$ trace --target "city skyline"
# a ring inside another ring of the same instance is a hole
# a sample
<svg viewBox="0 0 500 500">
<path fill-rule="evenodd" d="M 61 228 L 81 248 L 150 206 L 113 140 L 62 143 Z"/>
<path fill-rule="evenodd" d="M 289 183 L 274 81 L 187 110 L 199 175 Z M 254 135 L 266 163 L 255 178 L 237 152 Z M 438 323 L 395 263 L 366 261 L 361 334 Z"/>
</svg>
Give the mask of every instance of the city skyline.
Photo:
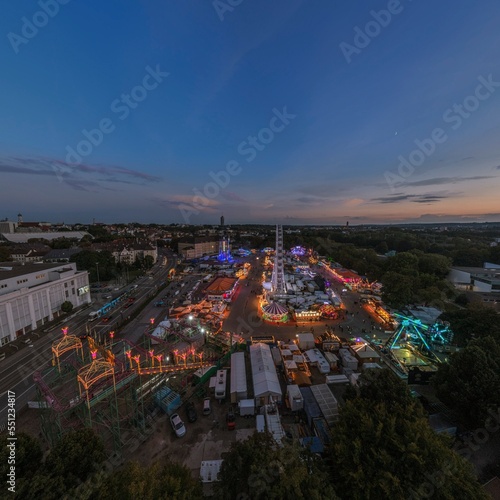
<svg viewBox="0 0 500 500">
<path fill-rule="evenodd" d="M 497 144 L 500 110 L 500 71 L 498 59 L 500 8 L 489 0 L 480 5 L 457 5 L 448 0 L 435 6 L 428 2 L 370 1 L 361 7 L 320 2 L 313 8 L 304 1 L 267 2 L 212 2 L 170 7 L 157 1 L 133 3 L 121 10 L 119 2 L 23 2 L 7 7 L 3 21 L 4 92 L 0 96 L 0 168 L 1 182 L 0 218 L 24 214 L 26 220 L 122 222 L 215 224 L 223 213 L 228 224 L 248 223 L 310 225 L 430 222 L 499 222 L 500 153 Z"/>
</svg>

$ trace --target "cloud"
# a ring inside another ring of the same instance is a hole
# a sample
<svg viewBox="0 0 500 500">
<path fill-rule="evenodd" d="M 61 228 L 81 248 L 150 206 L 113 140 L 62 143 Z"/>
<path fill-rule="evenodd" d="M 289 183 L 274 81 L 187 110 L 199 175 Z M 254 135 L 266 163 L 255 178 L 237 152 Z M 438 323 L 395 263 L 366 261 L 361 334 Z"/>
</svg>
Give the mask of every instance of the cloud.
<svg viewBox="0 0 500 500">
<path fill-rule="evenodd" d="M 193 204 L 193 196 L 185 195 L 171 195 L 173 196 L 161 197 L 153 197 L 149 199 L 154 203 L 161 205 L 167 208 L 173 208 L 178 210 L 191 208 L 195 211 L 205 213 L 203 212 L 213 213 L 216 208 L 220 207 L 220 203 L 215 199 L 203 198 L 203 203 L 197 204 Z"/>
<path fill-rule="evenodd" d="M 94 164 L 72 164 L 61 160 L 41 157 L 7 157 L 0 159 L 0 173 L 27 175 L 53 176 L 57 180 L 76 190 L 87 190 L 91 187 L 94 191 L 114 189 L 106 187 L 106 183 L 120 183 L 142 185 L 146 182 L 158 182 L 162 178 L 142 172 L 114 165 Z"/>
<path fill-rule="evenodd" d="M 416 203 L 422 203 L 426 204 L 435 203 L 447 198 L 451 197 L 451 194 L 408 194 L 398 193 L 391 196 L 375 198 L 371 199 L 370 202 L 373 203 L 390 204 L 408 201 Z"/>
<path fill-rule="evenodd" d="M 236 194 L 236 193 L 225 190 L 222 190 L 220 194 L 221 197 L 227 200 L 234 201 L 242 202 L 246 202 L 247 200 Z"/>
<path fill-rule="evenodd" d="M 473 176 L 471 177 L 442 177 L 427 179 L 411 182 L 405 182 L 404 185 L 407 186 L 430 186 L 439 185 L 454 184 L 464 182 L 496 178 L 496 176 Z"/>
<path fill-rule="evenodd" d="M 13 173 L 17 174 L 36 175 L 49 175 L 53 176 L 55 175 L 54 171 L 43 170 L 39 170 L 22 167 L 21 166 L 17 167 L 3 163 L 3 161 L 0 161 L 0 173 Z"/>
<path fill-rule="evenodd" d="M 337 184 L 332 184 L 325 182 L 320 184 L 302 185 L 298 186 L 296 189 L 297 192 L 307 195 L 321 197 L 326 198 L 330 198 L 339 193 L 347 191 L 342 187 Z"/>
<path fill-rule="evenodd" d="M 301 196 L 303 197 L 296 198 L 295 201 L 302 204 L 312 206 L 318 206 L 324 204 L 325 200 L 314 196 Z"/>
<path fill-rule="evenodd" d="M 358 206 L 364 203 L 365 201 L 365 200 L 358 198 L 353 198 L 344 201 L 344 205 L 350 207 Z"/>
</svg>

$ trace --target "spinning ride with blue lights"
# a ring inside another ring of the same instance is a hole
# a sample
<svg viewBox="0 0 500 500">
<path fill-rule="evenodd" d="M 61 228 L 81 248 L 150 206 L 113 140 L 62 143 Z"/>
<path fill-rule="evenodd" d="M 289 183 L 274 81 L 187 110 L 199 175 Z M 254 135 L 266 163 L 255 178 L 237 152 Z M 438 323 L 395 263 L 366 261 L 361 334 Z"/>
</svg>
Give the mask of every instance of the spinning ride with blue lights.
<svg viewBox="0 0 500 500">
<path fill-rule="evenodd" d="M 453 333 L 449 328 L 449 324 L 437 322 L 431 326 L 425 325 L 419 319 L 415 319 L 396 313 L 393 315 L 398 319 L 399 325 L 385 344 L 385 348 L 393 350 L 399 342 L 407 342 L 415 345 L 421 349 L 425 355 L 438 362 L 442 361 L 432 352 L 432 344 L 438 344 L 442 345 L 450 343 L 453 338 Z"/>
</svg>

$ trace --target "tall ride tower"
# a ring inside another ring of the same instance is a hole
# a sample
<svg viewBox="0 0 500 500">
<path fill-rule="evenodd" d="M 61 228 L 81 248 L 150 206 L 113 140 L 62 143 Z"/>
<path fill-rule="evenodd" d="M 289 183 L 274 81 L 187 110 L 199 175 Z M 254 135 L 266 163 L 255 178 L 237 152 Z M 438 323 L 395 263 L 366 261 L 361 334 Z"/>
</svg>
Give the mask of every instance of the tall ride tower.
<svg viewBox="0 0 500 500">
<path fill-rule="evenodd" d="M 284 270 L 283 243 L 283 230 L 281 225 L 276 225 L 276 249 L 274 265 L 272 277 L 272 292 L 278 295 L 286 293 L 285 287 Z"/>
<path fill-rule="evenodd" d="M 218 260 L 222 262 L 230 261 L 234 260 L 231 254 L 231 250 L 230 239 L 229 234 L 224 225 L 224 216 L 222 215 L 220 219 L 220 227 L 221 227 L 219 243 L 219 249 Z"/>
</svg>

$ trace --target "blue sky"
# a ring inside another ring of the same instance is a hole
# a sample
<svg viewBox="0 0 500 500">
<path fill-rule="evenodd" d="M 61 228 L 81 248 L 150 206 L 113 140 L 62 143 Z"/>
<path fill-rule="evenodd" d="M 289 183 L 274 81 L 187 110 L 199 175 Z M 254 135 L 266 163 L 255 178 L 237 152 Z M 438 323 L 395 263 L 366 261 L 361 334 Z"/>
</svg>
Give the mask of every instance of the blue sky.
<svg viewBox="0 0 500 500">
<path fill-rule="evenodd" d="M 231 0 L 182 2 L 134 0 L 44 1 L 51 14 L 43 14 L 43 2 L 20 0 L 2 9 L 0 54 L 3 75 L 0 102 L 0 217 L 14 218 L 21 211 L 25 219 L 74 222 L 119 221 L 216 223 L 223 212 L 227 223 L 272 223 L 321 224 L 378 222 L 499 220 L 500 128 L 500 7 L 496 1 L 463 2 L 419 0 L 346 2 L 291 0 Z M 84 131 L 103 130 L 91 132 L 94 144 L 89 143 Z M 430 140 L 435 129 L 440 142 Z M 460 112 L 455 104 L 468 106 Z M 420 154 L 415 140 L 423 144 Z"/>
</svg>

